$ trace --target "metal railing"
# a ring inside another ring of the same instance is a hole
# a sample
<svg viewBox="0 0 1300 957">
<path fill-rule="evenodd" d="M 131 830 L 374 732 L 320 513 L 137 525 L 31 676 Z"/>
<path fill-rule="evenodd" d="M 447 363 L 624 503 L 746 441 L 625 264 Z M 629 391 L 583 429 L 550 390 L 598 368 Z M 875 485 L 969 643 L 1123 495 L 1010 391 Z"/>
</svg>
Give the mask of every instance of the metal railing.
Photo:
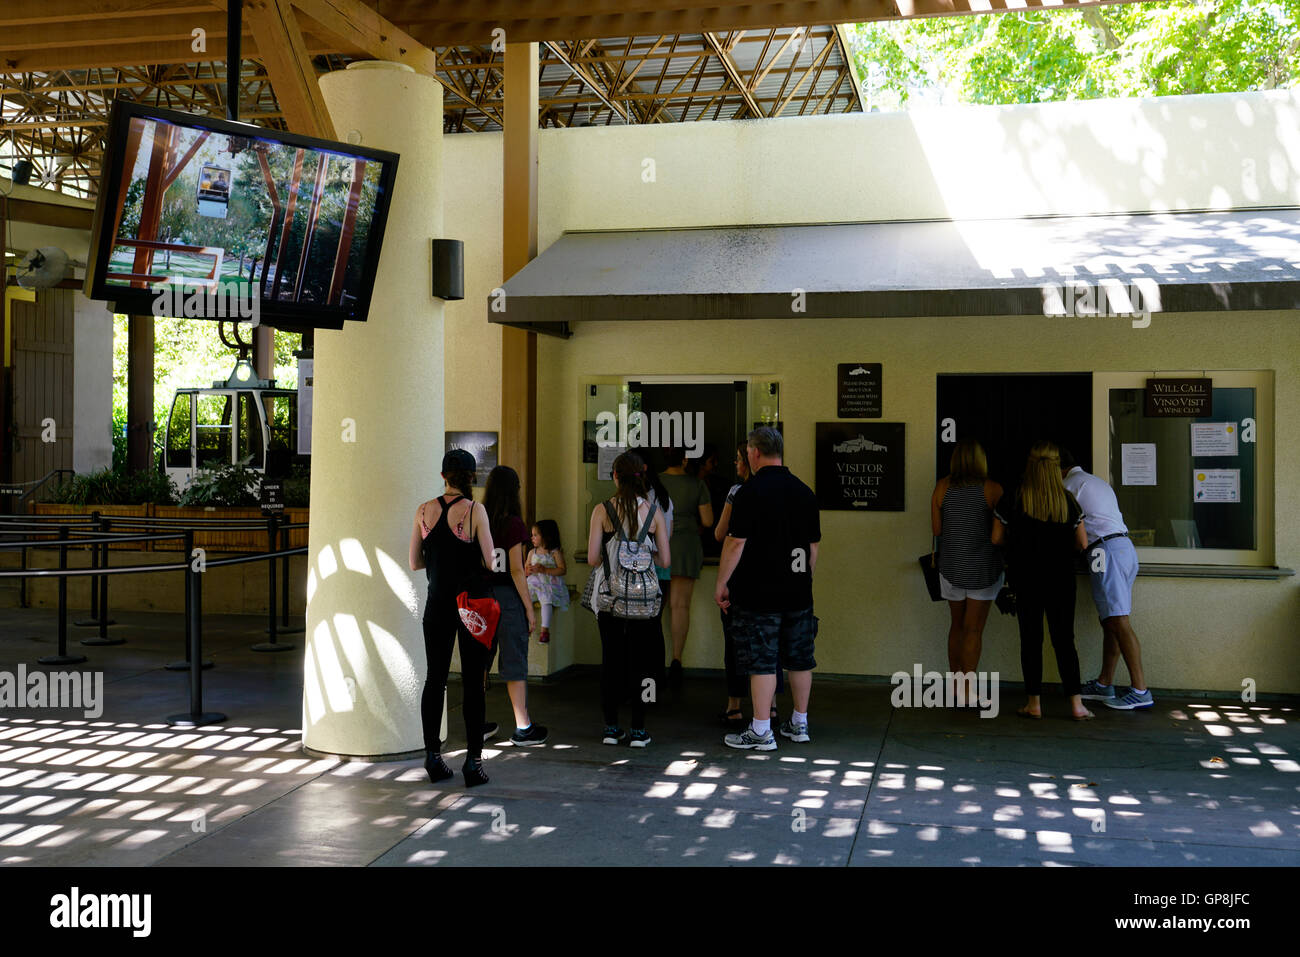
<svg viewBox="0 0 1300 957">
<path fill-rule="evenodd" d="M 55 578 L 58 584 L 58 653 L 37 659 L 41 665 L 79 664 L 88 660 L 85 655 L 68 655 L 68 580 L 77 577 L 91 577 L 91 617 L 73 624 L 98 627 L 98 637 L 82 640 L 83 646 L 123 645 L 125 638 L 109 637 L 108 584 L 113 575 L 182 572 L 184 576 L 186 634 L 184 659 L 164 666 L 169 670 L 184 670 L 190 674 L 190 712 L 168 717 L 177 726 L 196 726 L 227 720 L 224 714 L 203 711 L 202 671 L 213 666 L 202 658 L 202 579 L 207 569 L 266 561 L 268 570 L 268 641 L 253 645 L 251 650 L 271 652 L 290 650 L 295 646 L 278 641 L 278 633 L 289 630 L 289 557 L 307 554 L 307 547 L 286 548 L 288 531 L 307 526 L 302 523 L 281 525 L 275 514 L 262 523 L 256 520 L 192 519 L 160 519 L 137 517 L 106 517 L 95 511 L 88 515 L 56 516 L 0 515 L 0 536 L 21 536 L 18 541 L 0 541 L 0 551 L 19 551 L 22 557 L 21 569 L 0 570 L 0 580 L 16 578 L 21 582 L 21 605 L 27 607 L 26 581 L 30 578 Z M 268 533 L 266 552 L 208 560 L 194 545 L 196 531 L 243 531 L 264 527 Z M 110 566 L 108 546 L 140 542 L 171 541 L 182 540 L 183 558 L 178 562 Z M 58 549 L 59 555 L 56 568 L 31 568 L 26 560 L 30 549 Z M 91 566 L 71 569 L 68 563 L 69 549 L 90 549 Z M 281 598 L 284 628 L 276 622 L 277 558 L 282 559 Z M 140 534 L 135 529 L 160 528 L 156 533 Z M 123 526 L 123 531 L 113 532 L 114 525 Z M 283 546 L 276 549 L 278 535 Z"/>
<path fill-rule="evenodd" d="M 0 484 L 0 498 L 18 499 L 11 507 L 16 512 L 23 510 L 30 498 L 56 476 L 76 474 L 72 468 L 56 468 L 40 479 L 28 482 L 8 483 Z"/>
</svg>

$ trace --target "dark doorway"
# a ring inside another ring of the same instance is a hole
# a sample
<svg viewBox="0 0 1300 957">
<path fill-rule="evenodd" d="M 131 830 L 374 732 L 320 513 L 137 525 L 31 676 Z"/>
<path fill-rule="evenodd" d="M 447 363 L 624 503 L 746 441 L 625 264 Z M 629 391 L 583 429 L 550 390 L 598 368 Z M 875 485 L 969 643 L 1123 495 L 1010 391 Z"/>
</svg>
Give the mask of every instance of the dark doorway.
<svg viewBox="0 0 1300 957">
<path fill-rule="evenodd" d="M 1069 448 L 1082 468 L 1091 472 L 1092 415 L 1092 373 L 969 374 L 941 374 L 937 376 L 936 480 L 948 474 L 952 450 L 957 440 L 970 437 L 978 440 L 987 454 L 990 477 L 1010 492 L 1018 485 L 1030 447 L 1041 438 Z"/>
<path fill-rule="evenodd" d="M 710 455 L 716 456 L 716 467 L 701 474 L 710 491 L 715 522 L 719 518 L 726 492 L 736 481 L 734 465 L 736 444 L 748 435 L 747 400 L 747 382 L 737 381 L 725 383 L 629 383 L 629 392 L 640 393 L 641 411 L 648 414 L 657 412 L 690 414 L 703 413 L 703 456 L 688 462 L 688 472 L 697 470 Z M 706 557 L 720 554 L 720 545 L 715 541 L 711 529 L 702 534 Z M 651 463 L 659 471 L 665 467 L 663 449 L 647 449 Z"/>
</svg>

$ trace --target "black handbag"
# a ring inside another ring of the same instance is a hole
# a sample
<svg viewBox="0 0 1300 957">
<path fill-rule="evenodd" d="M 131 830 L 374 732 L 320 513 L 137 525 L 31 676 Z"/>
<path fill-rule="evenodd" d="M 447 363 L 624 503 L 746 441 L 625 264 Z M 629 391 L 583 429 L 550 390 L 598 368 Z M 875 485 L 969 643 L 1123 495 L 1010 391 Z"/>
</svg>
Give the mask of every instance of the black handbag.
<svg viewBox="0 0 1300 957">
<path fill-rule="evenodd" d="M 942 596 L 940 586 L 940 575 L 937 564 L 937 548 L 918 559 L 929 595 L 932 601 L 942 601 Z"/>
<path fill-rule="evenodd" d="M 995 599 L 995 605 L 1002 614 L 1015 617 L 1017 612 L 1016 601 L 1016 594 L 1012 585 L 1008 583 L 1003 585 Z"/>
</svg>

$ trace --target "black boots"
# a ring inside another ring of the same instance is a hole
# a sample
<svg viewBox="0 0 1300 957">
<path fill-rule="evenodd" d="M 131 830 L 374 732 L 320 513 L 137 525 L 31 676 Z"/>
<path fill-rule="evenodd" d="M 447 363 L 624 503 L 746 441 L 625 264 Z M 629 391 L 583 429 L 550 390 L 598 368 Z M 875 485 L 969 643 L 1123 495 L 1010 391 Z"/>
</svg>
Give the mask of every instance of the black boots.
<svg viewBox="0 0 1300 957">
<path fill-rule="evenodd" d="M 436 751 L 426 751 L 426 760 L 424 766 L 432 784 L 447 780 L 453 777 L 454 773 L 443 760 L 440 753 Z M 489 778 L 483 769 L 481 758 L 467 758 L 462 770 L 467 788 L 487 783 Z"/>
<path fill-rule="evenodd" d="M 454 773 L 444 762 L 439 752 L 435 751 L 426 751 L 426 760 L 424 766 L 432 784 L 454 777 Z"/>
<path fill-rule="evenodd" d="M 489 779 L 483 769 L 481 759 L 477 758 L 467 758 L 465 763 L 462 769 L 465 780 L 466 787 L 471 787 L 483 784 L 488 783 Z"/>
</svg>

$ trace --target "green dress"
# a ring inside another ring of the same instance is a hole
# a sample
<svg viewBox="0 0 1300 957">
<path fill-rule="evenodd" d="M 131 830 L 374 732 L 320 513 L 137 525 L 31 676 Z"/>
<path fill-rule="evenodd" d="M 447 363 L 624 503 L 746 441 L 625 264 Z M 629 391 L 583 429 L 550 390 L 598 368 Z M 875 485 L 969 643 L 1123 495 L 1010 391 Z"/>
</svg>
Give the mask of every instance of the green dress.
<svg viewBox="0 0 1300 957">
<path fill-rule="evenodd" d="M 671 575 L 699 579 L 703 563 L 703 544 L 700 537 L 699 524 L 699 506 L 712 503 L 706 483 L 694 476 L 660 473 L 660 479 L 671 497 L 673 506 L 673 524 L 670 541 Z"/>
</svg>

